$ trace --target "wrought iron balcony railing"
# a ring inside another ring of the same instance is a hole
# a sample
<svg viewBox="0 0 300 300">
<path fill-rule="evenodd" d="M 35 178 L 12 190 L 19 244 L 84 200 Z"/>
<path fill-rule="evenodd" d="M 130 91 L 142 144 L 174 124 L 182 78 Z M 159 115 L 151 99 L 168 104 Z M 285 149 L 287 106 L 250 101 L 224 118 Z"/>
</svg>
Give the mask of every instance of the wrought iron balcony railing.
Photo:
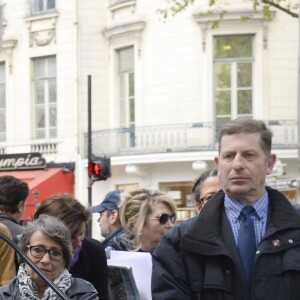
<svg viewBox="0 0 300 300">
<path fill-rule="evenodd" d="M 215 122 L 210 122 L 204 123 L 200 122 L 198 123 L 172 124 L 164 125 L 122 128 L 92 132 L 92 153 L 97 156 L 105 155 L 110 157 L 115 156 L 143 154 L 173 152 L 206 151 L 218 151 L 218 142 L 217 138 L 219 129 Z M 273 132 L 273 149 L 293 149 L 297 148 L 297 120 L 270 120 L 265 122 Z M 87 134 L 85 134 L 85 156 L 87 156 Z"/>
</svg>

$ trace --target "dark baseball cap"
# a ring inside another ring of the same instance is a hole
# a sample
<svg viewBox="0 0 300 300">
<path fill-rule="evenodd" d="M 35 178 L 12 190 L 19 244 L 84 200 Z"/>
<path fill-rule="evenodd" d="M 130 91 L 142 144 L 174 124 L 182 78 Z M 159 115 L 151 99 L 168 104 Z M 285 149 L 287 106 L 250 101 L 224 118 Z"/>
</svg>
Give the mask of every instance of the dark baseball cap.
<svg viewBox="0 0 300 300">
<path fill-rule="evenodd" d="M 106 194 L 106 195 L 102 202 L 98 205 L 90 207 L 90 211 L 93 213 L 100 213 L 106 210 L 110 210 L 110 211 L 114 210 L 118 210 L 118 206 L 120 202 L 120 196 L 121 192 L 124 192 L 121 190 L 116 190 Z"/>
</svg>

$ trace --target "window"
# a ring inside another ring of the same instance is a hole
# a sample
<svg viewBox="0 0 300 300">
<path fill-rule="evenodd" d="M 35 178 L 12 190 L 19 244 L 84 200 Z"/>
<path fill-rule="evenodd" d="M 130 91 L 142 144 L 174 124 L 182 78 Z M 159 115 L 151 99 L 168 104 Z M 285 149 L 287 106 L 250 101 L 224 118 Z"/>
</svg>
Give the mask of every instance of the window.
<svg viewBox="0 0 300 300">
<path fill-rule="evenodd" d="M 253 107 L 253 64 L 254 60 L 253 53 L 253 35 L 234 35 L 230 36 L 216 36 L 214 39 L 214 91 L 215 105 L 216 121 L 219 126 L 224 122 L 239 117 L 252 117 Z"/>
<path fill-rule="evenodd" d="M 117 50 L 118 60 L 118 72 L 119 94 L 119 109 L 120 113 L 119 117 L 120 121 L 120 126 L 124 131 L 124 143 L 129 147 L 133 147 L 135 135 L 134 131 L 135 121 L 135 90 L 134 67 L 134 47 L 122 48 L 124 49 Z"/>
<path fill-rule="evenodd" d="M 129 184 L 120 184 L 116 185 L 116 189 L 121 190 L 125 190 L 129 191 L 134 190 L 138 188 L 139 188 L 139 184 L 137 183 L 133 183 Z"/>
<path fill-rule="evenodd" d="M 0 142 L 2 142 L 6 141 L 6 96 L 5 77 L 5 65 L 4 63 L 0 63 Z"/>
<path fill-rule="evenodd" d="M 34 70 L 34 77 L 33 81 L 35 97 L 35 138 L 38 139 L 53 138 L 57 137 L 57 107 L 56 84 L 56 56 L 50 56 L 52 57 L 37 58 L 33 60 Z"/>
<path fill-rule="evenodd" d="M 160 190 L 166 193 L 173 199 L 176 204 L 176 208 L 177 218 L 178 221 L 182 221 L 196 216 L 195 204 L 192 193 L 192 188 L 194 183 L 190 181 L 183 181 L 179 182 L 165 182 L 159 183 L 159 190 Z"/>
<path fill-rule="evenodd" d="M 31 13 L 34 14 L 38 14 L 45 13 L 49 12 L 54 11 L 55 7 L 55 0 L 31 0 Z"/>
</svg>

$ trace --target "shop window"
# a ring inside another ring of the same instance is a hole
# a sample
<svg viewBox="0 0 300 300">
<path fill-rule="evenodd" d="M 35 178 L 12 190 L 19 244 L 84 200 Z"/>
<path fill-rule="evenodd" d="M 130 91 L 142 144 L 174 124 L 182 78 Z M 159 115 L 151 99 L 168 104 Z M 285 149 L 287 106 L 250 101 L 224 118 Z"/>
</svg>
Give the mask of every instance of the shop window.
<svg viewBox="0 0 300 300">
<path fill-rule="evenodd" d="M 196 216 L 196 212 L 195 207 L 194 200 L 192 192 L 193 182 L 189 181 L 185 182 L 170 182 L 160 183 L 159 185 L 159 189 L 164 192 L 165 192 L 175 201 L 177 208 L 177 219 L 178 221 L 182 221 L 190 218 Z"/>
</svg>

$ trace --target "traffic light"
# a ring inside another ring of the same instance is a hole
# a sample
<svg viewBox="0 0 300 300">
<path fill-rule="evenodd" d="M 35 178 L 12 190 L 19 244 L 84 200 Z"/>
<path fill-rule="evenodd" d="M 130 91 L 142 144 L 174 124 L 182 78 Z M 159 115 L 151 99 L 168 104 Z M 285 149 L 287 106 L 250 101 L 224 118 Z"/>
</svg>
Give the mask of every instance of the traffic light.
<svg viewBox="0 0 300 300">
<path fill-rule="evenodd" d="M 105 180 L 109 177 L 111 177 L 111 173 L 110 158 L 103 157 L 99 157 L 92 160 L 92 161 L 88 163 L 88 171 L 90 178 L 94 181 Z"/>
</svg>

